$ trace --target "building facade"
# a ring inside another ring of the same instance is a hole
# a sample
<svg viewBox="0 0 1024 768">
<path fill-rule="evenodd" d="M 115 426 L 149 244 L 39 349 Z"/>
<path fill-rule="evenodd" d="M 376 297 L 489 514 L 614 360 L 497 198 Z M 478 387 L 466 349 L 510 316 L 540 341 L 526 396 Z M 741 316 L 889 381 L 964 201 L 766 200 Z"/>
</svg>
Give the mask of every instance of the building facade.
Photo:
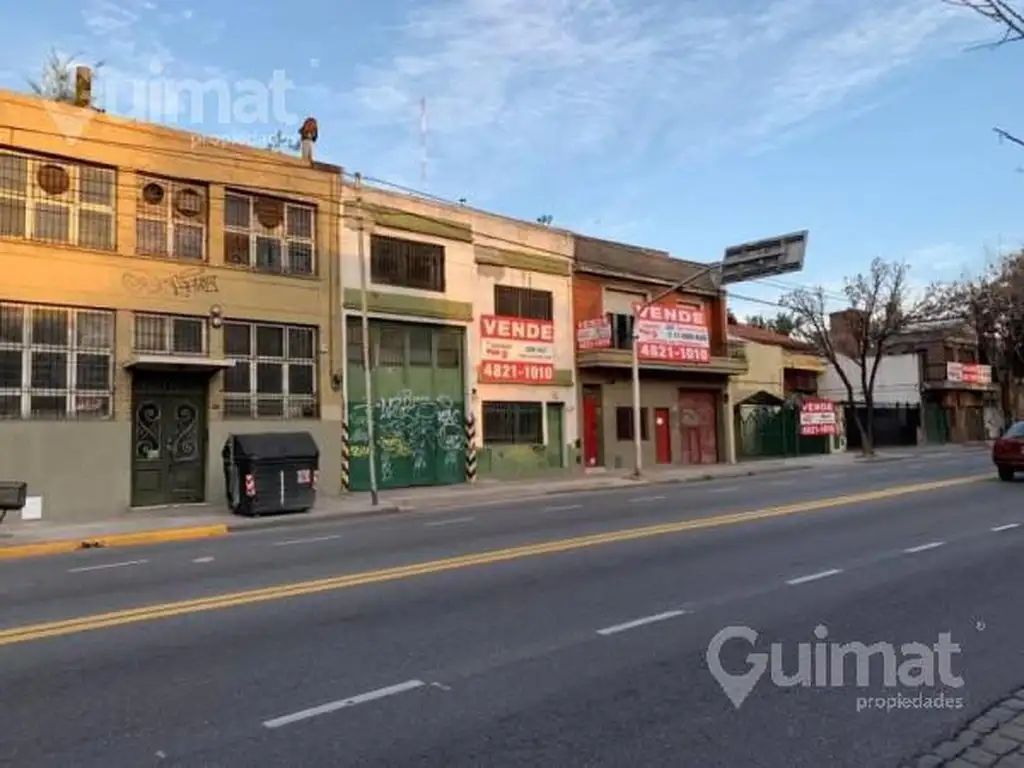
<svg viewBox="0 0 1024 768">
<path fill-rule="evenodd" d="M 79 522 L 162 505 L 211 502 L 223 508 L 226 490 L 220 449 L 231 432 L 309 430 L 321 449 L 320 491 L 339 493 L 341 397 L 336 378 L 342 369 L 336 269 L 341 170 L 305 159 L 204 141 L 188 133 L 111 117 L 85 107 L 65 106 L 4 92 L 4 126 L 0 131 L 0 247 L 6 267 L 0 298 L 0 475 L 28 482 L 32 508 L 48 519 Z"/>
<path fill-rule="evenodd" d="M 740 349 L 727 342 L 727 313 L 725 293 L 715 287 L 704 266 L 672 258 L 666 253 L 576 235 L 574 253 L 573 308 L 576 331 L 576 360 L 579 382 L 579 426 L 584 467 L 620 469 L 633 466 L 634 432 L 631 367 L 634 313 L 649 302 L 655 302 L 642 311 L 638 327 L 640 334 L 641 444 L 644 464 L 705 464 L 734 461 L 732 409 L 729 405 L 729 378 L 748 369 Z M 687 340 L 684 344 L 665 342 L 668 337 Z M 669 290 L 685 280 L 688 284 L 680 290 Z"/>
<path fill-rule="evenodd" d="M 353 182 L 345 184 L 342 272 L 347 356 L 346 381 L 346 419 L 349 489 L 366 491 L 370 486 L 370 411 L 373 415 L 374 470 L 379 488 L 460 483 L 481 476 L 522 477 L 566 471 L 575 465 L 574 387 L 570 290 L 572 239 L 567 232 Z M 364 301 L 369 338 L 369 399 L 362 350 Z"/>
</svg>

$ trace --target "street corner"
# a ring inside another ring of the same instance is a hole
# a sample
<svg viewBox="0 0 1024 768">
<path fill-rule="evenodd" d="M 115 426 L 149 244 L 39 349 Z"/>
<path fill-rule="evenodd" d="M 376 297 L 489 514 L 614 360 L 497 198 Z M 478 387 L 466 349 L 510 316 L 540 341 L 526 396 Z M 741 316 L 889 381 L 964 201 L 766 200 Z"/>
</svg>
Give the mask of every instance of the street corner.
<svg viewBox="0 0 1024 768">
<path fill-rule="evenodd" d="M 58 538 L 42 541 L 5 543 L 0 545 L 0 561 L 23 559 L 76 552 L 85 550 L 152 545 L 166 543 L 188 541 L 226 536 L 229 532 L 227 524 L 217 524 L 105 534 L 87 538 Z"/>
</svg>

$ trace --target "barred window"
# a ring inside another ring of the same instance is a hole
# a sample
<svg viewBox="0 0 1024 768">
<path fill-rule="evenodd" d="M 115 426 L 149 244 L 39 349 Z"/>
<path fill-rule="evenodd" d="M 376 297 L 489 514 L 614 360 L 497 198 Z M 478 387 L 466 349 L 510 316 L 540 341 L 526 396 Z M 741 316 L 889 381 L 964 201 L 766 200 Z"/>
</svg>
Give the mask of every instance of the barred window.
<svg viewBox="0 0 1024 768">
<path fill-rule="evenodd" d="M 543 445 L 542 403 L 518 402 L 485 402 L 482 404 L 483 428 L 482 436 L 484 444 L 518 444 Z"/>
<path fill-rule="evenodd" d="M 553 321 L 553 296 L 551 292 L 510 286 L 494 285 L 494 311 L 496 315 L 548 321 Z"/>
<path fill-rule="evenodd" d="M 65 244 L 100 250 L 113 250 L 115 243 L 115 222 L 116 190 L 114 170 L 67 160 L 61 160 L 0 149 L 0 237 L 26 239 Z"/>
<path fill-rule="evenodd" d="M 148 176 L 140 176 L 136 220 L 136 250 L 138 254 L 189 260 L 204 260 L 206 256 L 208 201 L 208 192 L 204 185 L 170 181 Z"/>
<path fill-rule="evenodd" d="M 255 196 L 232 191 L 225 195 L 224 241 L 225 261 L 229 264 L 249 267 L 258 271 L 281 274 L 313 275 L 315 270 L 315 207 L 264 196 Z"/>
<path fill-rule="evenodd" d="M 224 323 L 224 354 L 237 362 L 224 372 L 224 416 L 231 418 L 316 418 L 318 414 L 317 379 L 317 330 L 311 327 L 230 321 Z"/>
<path fill-rule="evenodd" d="M 439 245 L 384 236 L 373 234 L 371 238 L 371 280 L 375 283 L 444 293 L 446 284 L 445 271 L 445 248 Z"/>
<path fill-rule="evenodd" d="M 109 418 L 111 414 L 114 350 L 114 314 L 107 311 L 13 304 L 0 302 L 0 419 L 26 419 Z"/>
<path fill-rule="evenodd" d="M 134 349 L 139 352 L 186 355 L 197 354 L 201 355 L 207 353 L 207 323 L 206 318 L 136 313 L 134 324 Z"/>
</svg>

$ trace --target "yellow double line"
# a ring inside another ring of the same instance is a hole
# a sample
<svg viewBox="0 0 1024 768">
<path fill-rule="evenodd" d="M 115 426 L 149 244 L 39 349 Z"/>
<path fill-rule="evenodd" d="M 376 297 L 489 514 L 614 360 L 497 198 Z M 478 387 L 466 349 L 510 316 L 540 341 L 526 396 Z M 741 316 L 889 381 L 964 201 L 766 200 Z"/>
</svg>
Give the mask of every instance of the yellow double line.
<svg viewBox="0 0 1024 768">
<path fill-rule="evenodd" d="M 744 512 L 685 520 L 483 552 L 377 570 L 237 592 L 84 616 L 71 619 L 24 626 L 0 631 L 0 646 L 9 645 L 179 616 L 404 579 L 430 574 L 563 552 L 690 531 L 701 530 L 892 498 L 920 492 L 944 489 L 976 482 L 991 477 L 987 474 L 896 487 Z"/>
</svg>

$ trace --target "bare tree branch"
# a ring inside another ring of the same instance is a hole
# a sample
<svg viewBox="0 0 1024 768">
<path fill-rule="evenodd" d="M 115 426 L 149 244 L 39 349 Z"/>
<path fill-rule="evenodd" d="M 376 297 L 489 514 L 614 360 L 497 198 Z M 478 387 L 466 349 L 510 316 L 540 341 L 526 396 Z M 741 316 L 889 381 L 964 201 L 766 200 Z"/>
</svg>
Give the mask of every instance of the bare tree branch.
<svg viewBox="0 0 1024 768">
<path fill-rule="evenodd" d="M 800 324 L 802 336 L 819 350 L 837 372 L 847 391 L 847 400 L 852 404 L 865 403 L 865 418 L 854 408 L 855 421 L 862 439 L 862 449 L 865 455 L 873 454 L 874 391 L 882 359 L 888 352 L 896 338 L 919 322 L 931 319 L 936 314 L 936 303 L 930 298 L 912 299 L 908 278 L 910 268 L 903 262 L 888 262 L 876 257 L 867 272 L 845 279 L 844 291 L 849 307 L 838 319 L 838 327 L 834 329 L 823 288 L 799 289 L 782 297 L 780 303 L 793 314 Z M 850 359 L 858 368 L 859 388 L 843 366 L 843 359 Z"/>
<path fill-rule="evenodd" d="M 1006 0 L 943 0 L 946 4 L 969 10 L 981 16 L 1000 27 L 1003 31 L 1000 39 L 984 46 L 993 48 L 1012 42 L 1024 39 L 1024 14 Z"/>
</svg>

